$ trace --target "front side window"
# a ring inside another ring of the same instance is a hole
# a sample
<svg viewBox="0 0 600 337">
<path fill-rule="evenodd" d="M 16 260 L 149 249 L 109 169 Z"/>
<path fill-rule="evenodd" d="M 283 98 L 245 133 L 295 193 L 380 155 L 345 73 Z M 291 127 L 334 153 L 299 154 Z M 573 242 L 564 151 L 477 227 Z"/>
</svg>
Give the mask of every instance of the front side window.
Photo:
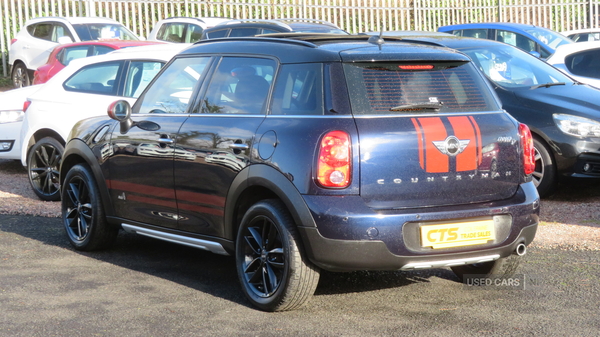
<svg viewBox="0 0 600 337">
<path fill-rule="evenodd" d="M 532 40 L 520 34 L 515 33 L 510 31 L 498 30 L 497 34 L 499 38 L 498 40 L 502 39 L 501 41 L 511 45 L 519 48 L 527 52 L 536 51 L 536 43 Z"/>
<path fill-rule="evenodd" d="M 496 100 L 493 95 L 489 86 L 470 62 L 434 62 L 414 63 L 383 62 L 379 63 L 344 63 L 344 70 L 351 101 L 353 114 L 386 114 L 411 113 L 429 109 L 434 111 L 449 112 L 495 111 L 500 109 Z"/>
<path fill-rule="evenodd" d="M 134 106 L 133 113 L 185 113 L 190 102 L 193 91 L 200 80 L 211 57 L 190 57 L 188 58 L 179 58 L 170 64 L 168 68 L 161 73 Z"/>
<path fill-rule="evenodd" d="M 198 41 L 201 39 L 204 29 L 201 27 L 197 25 L 191 24 L 189 24 L 186 32 L 186 36 L 184 41 L 182 42 L 189 43 L 193 43 Z"/>
<path fill-rule="evenodd" d="M 598 49 L 580 52 L 569 56 L 565 59 L 565 65 L 570 72 L 576 75 L 580 76 L 596 78 L 600 79 L 600 54 Z"/>
<path fill-rule="evenodd" d="M 62 64 L 66 66 L 67 65 L 73 60 L 87 57 L 89 52 L 90 46 L 73 46 L 75 47 L 70 47 L 64 48 L 64 49 L 59 60 Z"/>
<path fill-rule="evenodd" d="M 73 37 L 69 31 L 64 25 L 60 24 L 55 24 L 52 36 L 52 41 L 55 42 L 59 42 L 59 38 L 64 37 L 69 37 L 74 42 Z"/>
<path fill-rule="evenodd" d="M 207 93 L 203 101 L 201 113 L 232 114 L 264 114 L 264 108 L 270 89 L 276 67 L 276 62 L 270 59 L 235 57 L 224 57 L 219 64 L 207 89 Z"/>
<path fill-rule="evenodd" d="M 99 23 L 95 24 L 80 24 L 72 25 L 81 41 L 102 40 L 139 40 L 134 34 L 122 25 L 114 24 L 104 24 Z"/>
<path fill-rule="evenodd" d="M 157 35 L 157 39 L 159 40 L 178 43 L 181 43 L 185 28 L 185 24 L 181 23 L 165 23 L 160 29 Z"/>
<path fill-rule="evenodd" d="M 129 66 L 129 67 L 125 83 L 125 89 L 123 95 L 127 97 L 131 97 L 138 98 L 143 91 L 158 73 L 164 64 L 163 62 L 155 61 L 132 61 Z"/>
<path fill-rule="evenodd" d="M 112 62 L 108 62 L 89 65 L 81 69 L 64 82 L 63 86 L 66 91 L 79 92 L 106 95 L 117 95 L 117 86 L 116 81 L 119 71 L 123 64 L 123 61 L 116 61 Z"/>
<path fill-rule="evenodd" d="M 319 63 L 308 63 L 306 64 L 291 64 L 282 66 L 277 79 L 273 96 L 273 103 L 271 111 L 271 115 L 323 115 L 323 65 Z"/>
<path fill-rule="evenodd" d="M 227 37 L 228 32 L 229 34 L 229 30 L 227 27 L 226 29 L 216 30 L 215 31 L 207 32 L 206 37 L 209 39 L 220 38 Z"/>
</svg>

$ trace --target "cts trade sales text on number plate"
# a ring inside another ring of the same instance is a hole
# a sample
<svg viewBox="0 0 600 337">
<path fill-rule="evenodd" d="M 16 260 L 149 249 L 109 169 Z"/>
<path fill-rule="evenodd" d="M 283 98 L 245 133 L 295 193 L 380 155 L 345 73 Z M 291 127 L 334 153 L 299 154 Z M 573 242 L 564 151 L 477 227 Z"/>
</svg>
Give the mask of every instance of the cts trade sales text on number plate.
<svg viewBox="0 0 600 337">
<path fill-rule="evenodd" d="M 433 249 L 455 247 L 482 244 L 495 239 L 494 222 L 491 220 L 478 220 L 467 222 L 427 225 L 421 227 L 421 241 L 423 247 L 432 247 Z"/>
</svg>

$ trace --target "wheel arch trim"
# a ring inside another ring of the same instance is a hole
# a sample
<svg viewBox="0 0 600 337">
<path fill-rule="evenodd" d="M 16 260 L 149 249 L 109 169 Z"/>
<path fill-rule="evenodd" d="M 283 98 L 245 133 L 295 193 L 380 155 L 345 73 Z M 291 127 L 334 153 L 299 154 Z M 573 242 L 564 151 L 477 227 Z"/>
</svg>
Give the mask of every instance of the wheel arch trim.
<svg viewBox="0 0 600 337">
<path fill-rule="evenodd" d="M 89 166 L 96 181 L 104 207 L 104 211 L 107 217 L 114 215 L 112 199 L 110 197 L 107 184 L 97 159 L 90 148 L 81 139 L 71 139 L 68 144 L 63 155 L 60 170 L 60 176 L 61 194 L 65 176 L 70 168 L 80 163 L 84 163 Z"/>
<path fill-rule="evenodd" d="M 316 227 L 316 225 L 310 211 L 303 197 L 293 183 L 280 171 L 268 165 L 262 164 L 254 164 L 242 171 L 236 177 L 232 183 L 226 197 L 224 224 L 225 224 L 224 233 L 226 238 L 235 238 L 238 224 L 235 223 L 236 215 L 235 213 L 243 193 L 248 189 L 254 187 L 263 187 L 274 193 L 285 205 L 292 216 L 296 225 L 302 227 Z"/>
</svg>

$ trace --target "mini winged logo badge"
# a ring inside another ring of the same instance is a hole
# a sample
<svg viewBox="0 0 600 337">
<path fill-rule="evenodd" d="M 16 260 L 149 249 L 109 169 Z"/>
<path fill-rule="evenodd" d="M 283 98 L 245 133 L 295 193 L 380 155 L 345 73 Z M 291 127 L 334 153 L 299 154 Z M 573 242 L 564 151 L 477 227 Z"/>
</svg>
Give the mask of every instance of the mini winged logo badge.
<svg viewBox="0 0 600 337">
<path fill-rule="evenodd" d="M 470 142 L 470 140 L 460 140 L 454 136 L 448 136 L 445 140 L 441 141 L 432 141 L 435 147 L 443 154 L 450 156 L 455 156 L 463 152 Z"/>
</svg>

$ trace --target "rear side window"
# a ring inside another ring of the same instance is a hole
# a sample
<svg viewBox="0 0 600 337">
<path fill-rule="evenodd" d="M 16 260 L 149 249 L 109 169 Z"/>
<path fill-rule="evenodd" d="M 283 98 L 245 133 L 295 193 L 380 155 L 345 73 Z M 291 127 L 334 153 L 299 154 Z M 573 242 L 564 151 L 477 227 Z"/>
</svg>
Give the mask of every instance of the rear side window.
<svg viewBox="0 0 600 337">
<path fill-rule="evenodd" d="M 271 115 L 323 115 L 323 65 L 319 63 L 308 63 L 306 64 L 290 64 L 282 66 L 277 79 L 272 103 Z"/>
<path fill-rule="evenodd" d="M 52 31 L 53 25 L 50 23 L 39 23 L 41 24 L 32 25 L 32 27 L 31 31 L 28 27 L 28 30 L 34 37 L 49 41 L 53 40 L 52 39 Z"/>
<path fill-rule="evenodd" d="M 244 37 L 253 36 L 261 34 L 261 29 L 259 28 L 232 28 L 229 37 Z"/>
<path fill-rule="evenodd" d="M 483 39 L 487 39 L 488 37 L 488 30 L 486 29 L 466 29 L 464 30 L 454 31 L 454 35 L 477 38 Z"/>
<path fill-rule="evenodd" d="M 461 112 L 494 111 L 501 109 L 493 95 L 489 86 L 471 64 L 462 62 L 427 64 L 411 64 L 389 62 L 384 63 L 360 63 L 344 64 L 344 70 L 349 91 L 353 114 L 393 114 L 420 111 L 424 107 L 436 108 L 440 112 Z M 415 70 L 423 67 L 432 69 L 422 70 Z"/>
</svg>

